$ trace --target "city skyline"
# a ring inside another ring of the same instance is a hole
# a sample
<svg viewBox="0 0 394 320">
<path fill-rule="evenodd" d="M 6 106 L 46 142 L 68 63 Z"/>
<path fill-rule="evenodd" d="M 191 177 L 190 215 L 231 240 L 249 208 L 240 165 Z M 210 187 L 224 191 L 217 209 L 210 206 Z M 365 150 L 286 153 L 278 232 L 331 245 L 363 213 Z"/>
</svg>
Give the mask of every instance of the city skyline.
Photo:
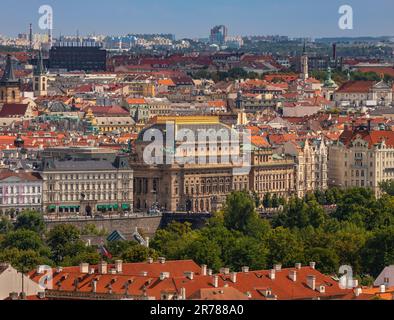
<svg viewBox="0 0 394 320">
<path fill-rule="evenodd" d="M 34 33 L 44 33 L 38 27 L 39 14 L 37 9 L 42 5 L 52 5 L 54 12 L 54 36 L 61 34 L 76 34 L 78 30 L 81 35 L 93 34 L 120 35 L 131 33 L 174 33 L 178 38 L 208 38 L 211 26 L 223 24 L 229 28 L 229 35 L 255 35 L 278 34 L 293 37 L 346 37 L 369 36 L 391 36 L 390 30 L 394 30 L 394 22 L 389 15 L 394 8 L 394 2 L 385 0 L 377 0 L 375 7 L 369 7 L 367 0 L 351 1 L 336 0 L 325 3 L 302 0 L 295 3 L 289 0 L 273 1 L 247 0 L 248 5 L 231 0 L 227 1 L 217 0 L 213 3 L 209 3 L 205 0 L 197 2 L 187 3 L 177 0 L 165 4 L 155 0 L 148 4 L 138 0 L 129 1 L 123 0 L 117 0 L 115 5 L 111 3 L 104 3 L 99 6 L 93 6 L 94 2 L 90 0 L 85 1 L 81 4 L 74 0 L 63 2 L 56 0 L 49 0 L 45 2 L 35 0 L 12 4 L 10 0 L 5 0 L 0 18 L 0 34 L 14 37 L 18 33 L 27 32 L 29 24 L 33 23 Z M 354 30 L 342 30 L 337 26 L 340 15 L 338 11 L 340 6 L 346 4 L 351 5 L 354 11 Z M 109 22 L 104 24 L 105 19 Z"/>
</svg>

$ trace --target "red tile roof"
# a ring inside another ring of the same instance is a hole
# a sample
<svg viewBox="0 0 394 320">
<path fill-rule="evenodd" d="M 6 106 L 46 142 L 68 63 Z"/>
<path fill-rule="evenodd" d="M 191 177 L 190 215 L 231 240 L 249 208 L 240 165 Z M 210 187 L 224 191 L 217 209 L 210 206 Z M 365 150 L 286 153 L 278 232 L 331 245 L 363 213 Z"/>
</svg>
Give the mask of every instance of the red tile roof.
<svg viewBox="0 0 394 320">
<path fill-rule="evenodd" d="M 21 117 L 25 116 L 28 106 L 27 104 L 4 104 L 0 112 L 0 118 L 17 117 Z"/>
<path fill-rule="evenodd" d="M 350 81 L 345 83 L 339 88 L 337 92 L 340 93 L 362 93 L 369 92 L 369 91 L 372 87 L 374 85 L 374 81 Z"/>
<path fill-rule="evenodd" d="M 369 148 L 371 148 L 375 145 L 381 144 L 384 140 L 387 146 L 394 148 L 394 131 L 373 131 L 369 132 L 366 130 L 362 131 L 358 130 L 357 131 L 353 131 L 347 130 L 349 131 L 344 131 L 340 138 L 341 142 L 348 146 L 351 142 L 358 138 L 358 137 L 369 143 Z"/>
<path fill-rule="evenodd" d="M 89 296 L 93 289 L 93 281 L 96 281 L 96 293 L 109 296 L 114 295 L 123 296 L 127 294 L 134 297 L 152 297 L 159 300 L 164 293 L 180 296 L 181 289 L 185 289 L 186 299 L 235 299 L 240 300 L 244 298 L 262 300 L 272 299 L 272 295 L 279 300 L 312 299 L 316 298 L 325 299 L 341 299 L 353 291 L 340 289 L 338 283 L 330 277 L 322 274 L 313 268 L 309 267 L 282 269 L 275 272 L 275 278 L 269 278 L 269 270 L 241 272 L 234 274 L 202 275 L 198 266 L 192 261 L 170 261 L 162 264 L 158 263 L 123 264 L 123 272 L 100 274 L 95 266 L 94 273 L 81 273 L 79 267 L 64 268 L 60 273 L 53 269 L 53 287 L 51 292 L 60 295 L 64 295 L 69 299 L 80 299 L 79 295 Z M 38 282 L 46 274 L 38 274 L 35 269 L 29 275 L 32 280 Z M 312 275 L 315 280 L 315 289 L 310 287 L 307 280 Z M 290 272 L 296 274 L 296 279 L 289 279 Z M 194 272 L 193 276 L 187 276 L 186 272 Z M 216 277 L 218 286 L 213 285 Z M 114 267 L 108 265 L 108 270 Z M 146 270 L 148 274 L 141 274 Z M 163 272 L 170 272 L 166 276 Z"/>
</svg>

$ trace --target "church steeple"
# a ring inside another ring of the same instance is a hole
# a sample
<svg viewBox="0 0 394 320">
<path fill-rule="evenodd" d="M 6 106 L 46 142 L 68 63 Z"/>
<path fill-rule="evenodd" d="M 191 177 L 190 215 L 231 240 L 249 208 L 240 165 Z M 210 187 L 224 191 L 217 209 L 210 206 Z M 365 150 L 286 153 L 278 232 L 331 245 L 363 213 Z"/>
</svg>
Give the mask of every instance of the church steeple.
<svg viewBox="0 0 394 320">
<path fill-rule="evenodd" d="M 0 81 L 1 84 L 6 84 L 17 83 L 18 81 L 15 76 L 13 67 L 13 63 L 12 58 L 10 54 L 8 54 L 7 57 L 6 62 L 6 66 L 2 77 Z"/>
<path fill-rule="evenodd" d="M 34 75 L 37 76 L 41 75 L 45 73 L 45 70 L 43 62 L 42 51 L 40 50 L 38 54 L 37 63 L 37 65 L 34 71 Z"/>
<path fill-rule="evenodd" d="M 303 52 L 301 58 L 301 74 L 300 76 L 302 80 L 306 81 L 309 77 L 309 67 L 308 62 L 309 64 L 309 59 L 306 50 L 306 41 L 304 41 Z"/>
<path fill-rule="evenodd" d="M 20 103 L 21 99 L 20 88 L 20 81 L 16 78 L 14 70 L 13 62 L 12 58 L 10 54 L 8 54 L 7 57 L 5 69 L 2 77 L 0 80 L 0 104 L 9 103 Z"/>
<path fill-rule="evenodd" d="M 47 78 L 43 62 L 42 51 L 40 50 L 38 54 L 37 61 L 37 65 L 34 71 L 33 84 L 34 89 L 34 93 L 36 97 L 42 96 L 46 96 L 47 94 Z"/>
</svg>

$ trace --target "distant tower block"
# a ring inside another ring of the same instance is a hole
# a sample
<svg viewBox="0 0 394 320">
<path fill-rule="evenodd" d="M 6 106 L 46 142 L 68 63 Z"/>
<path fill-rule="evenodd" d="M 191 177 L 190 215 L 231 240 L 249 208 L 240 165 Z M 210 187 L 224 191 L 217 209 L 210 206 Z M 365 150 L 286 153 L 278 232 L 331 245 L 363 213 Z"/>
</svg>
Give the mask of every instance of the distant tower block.
<svg viewBox="0 0 394 320">
<path fill-rule="evenodd" d="M 51 49 L 53 44 L 53 18 L 51 13 L 49 13 L 48 16 L 48 23 L 49 27 L 48 32 L 48 43 L 49 49 Z"/>
<path fill-rule="evenodd" d="M 301 57 L 301 79 L 305 81 L 306 80 L 309 78 L 309 67 L 308 62 L 309 64 L 309 59 L 306 50 L 306 44 L 304 43 L 303 53 Z"/>
<path fill-rule="evenodd" d="M 29 32 L 29 45 L 31 51 L 33 48 L 33 34 L 32 23 L 30 23 Z"/>
</svg>

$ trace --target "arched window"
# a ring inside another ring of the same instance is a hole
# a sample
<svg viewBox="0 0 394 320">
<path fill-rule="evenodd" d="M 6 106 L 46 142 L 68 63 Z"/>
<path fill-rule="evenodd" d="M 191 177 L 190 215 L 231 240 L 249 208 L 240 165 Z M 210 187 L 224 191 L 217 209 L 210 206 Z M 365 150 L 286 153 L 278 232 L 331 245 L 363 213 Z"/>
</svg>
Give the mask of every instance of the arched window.
<svg viewBox="0 0 394 320">
<path fill-rule="evenodd" d="M 12 92 L 12 99 L 15 100 L 16 98 L 16 94 L 14 90 Z"/>
</svg>

